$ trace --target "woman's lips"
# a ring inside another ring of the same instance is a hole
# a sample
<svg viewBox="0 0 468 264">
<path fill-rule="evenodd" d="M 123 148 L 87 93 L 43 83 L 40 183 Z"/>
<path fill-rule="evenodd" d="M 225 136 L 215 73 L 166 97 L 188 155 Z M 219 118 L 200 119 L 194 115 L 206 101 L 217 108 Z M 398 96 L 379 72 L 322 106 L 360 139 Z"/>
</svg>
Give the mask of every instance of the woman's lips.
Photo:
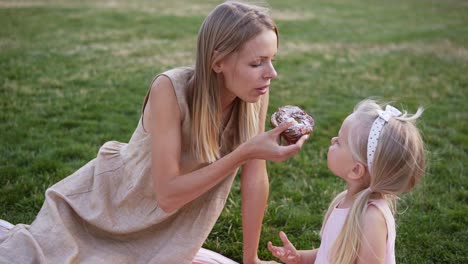
<svg viewBox="0 0 468 264">
<path fill-rule="evenodd" d="M 258 88 L 256 88 L 257 92 L 261 94 L 265 94 L 267 91 L 269 87 L 269 85 L 266 85 Z"/>
</svg>

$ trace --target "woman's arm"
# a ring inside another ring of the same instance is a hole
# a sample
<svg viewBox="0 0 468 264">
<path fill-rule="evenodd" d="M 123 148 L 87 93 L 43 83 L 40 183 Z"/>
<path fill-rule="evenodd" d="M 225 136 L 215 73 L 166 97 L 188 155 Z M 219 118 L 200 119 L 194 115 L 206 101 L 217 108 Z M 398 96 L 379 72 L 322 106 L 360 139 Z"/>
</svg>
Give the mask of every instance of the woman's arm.
<svg viewBox="0 0 468 264">
<path fill-rule="evenodd" d="M 257 255 L 262 223 L 263 219 L 269 192 L 269 183 L 265 160 L 257 160 L 249 160 L 242 168 L 241 181 L 242 217 L 243 239 L 243 264 L 255 263 L 259 260 Z M 259 134 L 265 132 L 265 123 L 268 106 L 269 92 L 262 97 L 262 102 L 259 114 Z"/>
<path fill-rule="evenodd" d="M 173 86 L 169 78 L 165 76 L 160 76 L 153 83 L 145 111 L 145 119 L 144 123 L 151 134 L 152 140 L 151 144 L 152 152 L 152 168 L 153 184 L 159 205 L 164 211 L 169 212 L 176 210 L 204 193 L 224 179 L 229 174 L 248 160 L 256 158 L 278 161 L 285 160 L 299 151 L 305 139 L 293 145 L 287 146 L 279 146 L 276 142 L 276 137 L 290 125 L 284 125 L 255 137 L 215 162 L 198 170 L 191 172 L 182 172 L 179 164 L 181 159 L 181 124 L 182 118 Z"/>
<path fill-rule="evenodd" d="M 387 232 L 387 228 L 385 219 L 381 211 L 377 207 L 370 205 L 367 209 L 363 217 L 363 231 L 360 250 L 359 251 L 357 263 L 384 263 L 386 250 Z"/>
<path fill-rule="evenodd" d="M 246 163 L 243 167 L 241 176 L 242 208 L 243 247 L 243 264 L 255 263 L 258 259 L 257 254 L 261 230 L 262 223 L 269 191 L 269 184 L 268 177 L 264 160 L 253 160 Z"/>
</svg>

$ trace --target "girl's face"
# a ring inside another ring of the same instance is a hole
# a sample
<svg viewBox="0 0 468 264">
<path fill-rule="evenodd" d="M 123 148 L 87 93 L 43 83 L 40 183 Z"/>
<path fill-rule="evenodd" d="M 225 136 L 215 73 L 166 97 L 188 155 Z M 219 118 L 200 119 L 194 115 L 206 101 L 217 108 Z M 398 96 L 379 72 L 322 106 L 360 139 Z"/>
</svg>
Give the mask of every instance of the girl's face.
<svg viewBox="0 0 468 264">
<path fill-rule="evenodd" d="M 274 31 L 270 30 L 264 30 L 254 38 L 245 43 L 241 49 L 229 55 L 220 62 L 220 72 L 223 76 L 224 82 L 221 86 L 221 98 L 223 106 L 229 105 L 237 96 L 244 101 L 253 103 L 258 101 L 260 97 L 268 92 L 270 81 L 278 76 L 273 65 L 273 60 L 277 52 L 277 37 Z"/>
<path fill-rule="evenodd" d="M 351 123 L 355 121 L 355 117 L 351 113 L 343 122 L 339 132 L 338 136 L 331 139 L 331 144 L 328 151 L 327 158 L 327 163 L 330 170 L 336 175 L 346 180 L 348 178 L 347 175 L 351 172 L 354 167 L 356 163 L 352 156 L 348 143 L 348 139 L 349 131 Z"/>
</svg>

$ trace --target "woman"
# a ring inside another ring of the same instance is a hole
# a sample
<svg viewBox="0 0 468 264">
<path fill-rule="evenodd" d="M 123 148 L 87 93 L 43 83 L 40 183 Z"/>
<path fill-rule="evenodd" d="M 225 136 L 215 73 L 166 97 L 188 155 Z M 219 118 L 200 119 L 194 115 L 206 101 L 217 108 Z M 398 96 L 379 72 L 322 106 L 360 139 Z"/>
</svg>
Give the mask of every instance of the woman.
<svg viewBox="0 0 468 264">
<path fill-rule="evenodd" d="M 207 16 L 199 32 L 195 68 L 177 68 L 156 76 L 144 101 L 142 117 L 129 143 L 107 142 L 101 148 L 96 158 L 73 174 L 48 189 L 43 207 L 31 226 L 17 225 L 9 231 L 0 246 L 0 262 L 17 263 L 191 263 L 221 213 L 238 168 L 242 166 L 241 182 L 242 198 L 242 222 L 244 242 L 243 263 L 261 263 L 257 256 L 260 231 L 269 188 L 265 160 L 282 161 L 297 153 L 308 136 L 304 137 L 294 145 L 280 146 L 277 140 L 280 133 L 289 127 L 289 123 L 264 133 L 270 81 L 278 76 L 272 64 L 278 45 L 278 29 L 263 8 L 252 5 L 231 1 L 219 5 Z"/>
</svg>

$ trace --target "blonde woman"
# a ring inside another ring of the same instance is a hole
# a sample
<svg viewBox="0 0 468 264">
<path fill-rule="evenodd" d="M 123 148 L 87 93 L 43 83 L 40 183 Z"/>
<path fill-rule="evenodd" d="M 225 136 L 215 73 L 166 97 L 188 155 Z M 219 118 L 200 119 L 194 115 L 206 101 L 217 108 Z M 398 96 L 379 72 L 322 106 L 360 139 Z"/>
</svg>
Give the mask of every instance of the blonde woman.
<svg viewBox="0 0 468 264">
<path fill-rule="evenodd" d="M 389 105 L 384 109 L 373 100 L 364 100 L 356 106 L 354 112 L 345 119 L 337 137 L 332 138 L 327 157 L 329 169 L 336 175 L 344 180 L 347 185 L 347 189 L 336 197 L 331 204 L 325 216 L 321 232 L 321 243 L 318 249 L 297 251 L 284 232 L 280 232 L 280 237 L 283 243 L 282 247 L 273 246 L 270 241 L 267 246 L 274 256 L 289 264 L 308 263 L 395 263 L 394 249 L 396 232 L 393 214 L 396 200 L 399 194 L 410 191 L 419 181 L 425 170 L 425 154 L 422 138 L 414 123 L 417 118 L 422 114 L 422 109 L 418 109 L 417 113 L 413 115 L 408 115 Z"/>
<path fill-rule="evenodd" d="M 47 190 L 45 203 L 32 225 L 15 225 L 0 240 L 0 263 L 172 263 L 177 264 L 192 263 L 222 211 L 238 168 L 242 167 L 241 179 L 243 244 L 243 263 L 262 263 L 257 256 L 260 232 L 269 189 L 265 160 L 283 161 L 297 153 L 308 136 L 304 136 L 297 144 L 285 146 L 278 145 L 277 138 L 290 124 L 284 125 L 264 133 L 271 81 L 277 77 L 273 62 L 278 46 L 278 29 L 264 8 L 234 1 L 229 1 L 219 5 L 206 17 L 199 32 L 195 67 L 173 69 L 156 76 L 144 101 L 142 116 L 133 135 L 128 143 L 108 142 L 101 147 L 96 158 L 71 175 Z"/>
</svg>

